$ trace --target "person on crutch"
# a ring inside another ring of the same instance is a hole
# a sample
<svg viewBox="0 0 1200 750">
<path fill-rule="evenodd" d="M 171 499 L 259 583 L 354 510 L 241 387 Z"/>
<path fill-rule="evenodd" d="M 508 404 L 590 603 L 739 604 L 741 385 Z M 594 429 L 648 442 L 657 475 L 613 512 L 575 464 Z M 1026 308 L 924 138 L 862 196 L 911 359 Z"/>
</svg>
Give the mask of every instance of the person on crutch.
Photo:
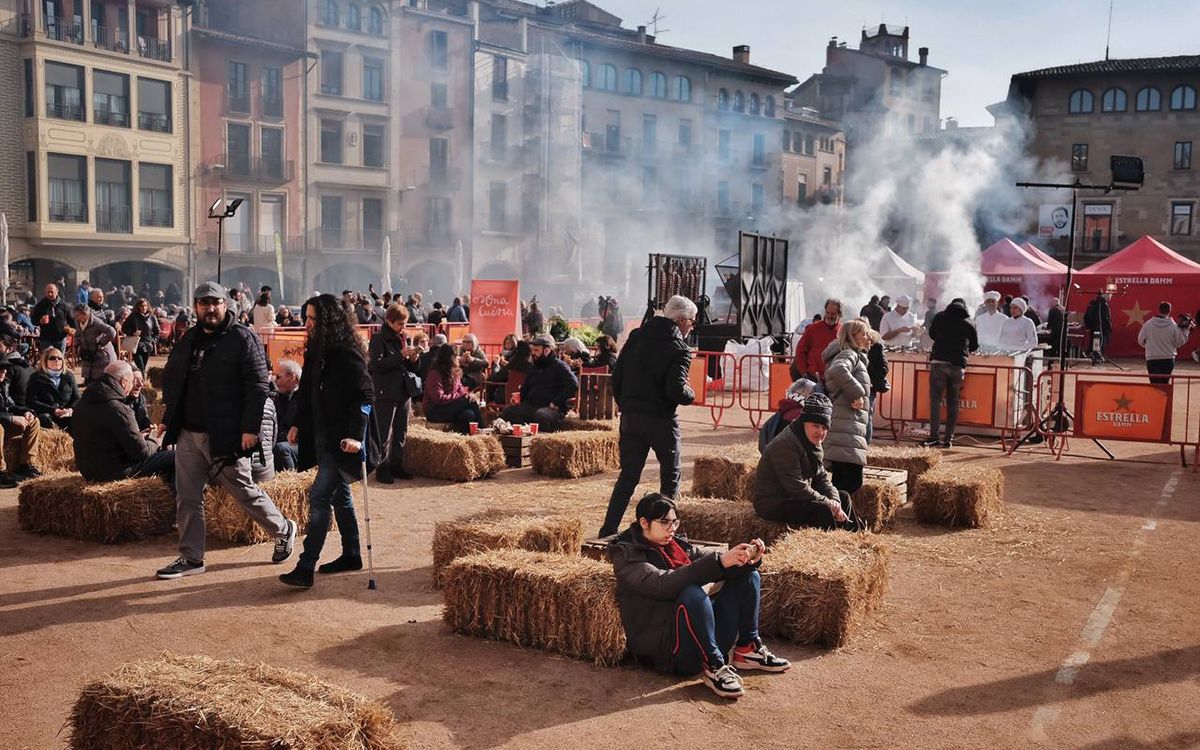
<svg viewBox="0 0 1200 750">
<path fill-rule="evenodd" d="M 359 478 L 362 463 L 363 435 L 367 436 L 367 463 L 373 466 L 378 460 L 378 442 L 367 412 L 360 407 L 373 404 L 373 385 L 367 370 L 366 354 L 347 311 L 334 295 L 324 294 L 308 299 L 303 309 L 308 336 L 298 397 L 299 407 L 297 422 L 289 431 L 288 442 L 298 445 L 298 471 L 316 466 L 318 471 L 309 494 L 310 514 L 301 556 L 295 569 L 279 578 L 286 585 L 308 588 L 313 585 L 314 569 L 323 574 L 359 570 L 363 567 L 358 528 L 350 485 Z M 342 553 L 338 558 L 317 568 L 317 563 L 329 528 L 331 512 L 336 521 L 342 544 Z"/>
<path fill-rule="evenodd" d="M 384 440 L 383 456 L 375 472 L 376 481 L 389 485 L 394 479 L 407 480 L 413 476 L 403 469 L 403 452 L 411 410 L 410 387 L 418 367 L 415 349 L 408 345 L 403 331 L 409 316 L 407 308 L 400 304 L 393 304 L 386 309 L 384 326 L 371 339 L 368 352 L 369 371 L 376 391 L 375 414 Z"/>
</svg>

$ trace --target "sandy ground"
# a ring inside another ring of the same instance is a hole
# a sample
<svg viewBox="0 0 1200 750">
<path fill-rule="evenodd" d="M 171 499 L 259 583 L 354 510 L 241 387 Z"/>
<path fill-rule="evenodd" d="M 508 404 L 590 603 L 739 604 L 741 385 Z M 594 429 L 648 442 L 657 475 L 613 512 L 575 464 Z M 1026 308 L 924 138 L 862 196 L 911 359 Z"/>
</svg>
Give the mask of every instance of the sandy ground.
<svg viewBox="0 0 1200 750">
<path fill-rule="evenodd" d="M 849 646 L 835 652 L 774 643 L 795 664 L 789 674 L 747 677 L 748 695 L 733 705 L 722 702 L 698 684 L 630 666 L 612 669 L 453 634 L 441 621 L 441 594 L 431 587 L 429 546 L 435 522 L 487 507 L 566 507 L 578 513 L 591 533 L 598 527 L 615 474 L 568 482 L 544 480 L 527 470 L 507 471 L 497 480 L 465 485 L 417 481 L 370 488 L 378 590 L 368 591 L 366 573 L 321 578 L 310 592 L 286 588 L 275 577 L 291 567 L 270 565 L 271 546 L 210 548 L 207 574 L 174 582 L 154 581 L 153 571 L 176 555 L 172 537 L 134 545 L 106 546 L 23 533 L 16 524 L 17 491 L 0 491 L 0 748 L 51 748 L 66 745 L 64 722 L 80 685 L 122 663 L 170 651 L 263 661 L 309 672 L 384 701 L 394 710 L 412 747 L 445 748 L 725 745 L 801 748 L 1076 748 L 1082 750 L 1200 749 L 1200 585 L 1196 580 L 1200 526 L 1200 476 L 1180 468 L 1177 451 L 1153 445 L 1112 445 L 1124 461 L 1106 461 L 1092 444 L 1078 441 L 1059 463 L 1042 446 L 1024 449 L 1011 459 L 988 446 L 955 448 L 949 460 L 1000 466 L 1006 477 L 1008 510 L 993 529 L 956 532 L 917 526 L 906 511 L 885 537 L 892 542 L 891 587 L 877 621 Z M 694 455 L 755 437 L 734 413 L 714 432 L 704 410 L 685 412 L 685 487 Z M 657 484 L 656 466 L 644 478 L 643 490 Z M 331 534 L 325 552 L 337 555 L 338 538 Z"/>
</svg>

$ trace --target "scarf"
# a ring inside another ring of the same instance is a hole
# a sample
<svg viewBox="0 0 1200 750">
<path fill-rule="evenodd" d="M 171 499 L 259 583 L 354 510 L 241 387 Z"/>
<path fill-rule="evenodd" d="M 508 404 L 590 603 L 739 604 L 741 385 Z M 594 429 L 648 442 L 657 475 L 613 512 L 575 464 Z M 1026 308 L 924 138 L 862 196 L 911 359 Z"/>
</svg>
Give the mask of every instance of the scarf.
<svg viewBox="0 0 1200 750">
<path fill-rule="evenodd" d="M 60 387 L 60 383 L 62 378 L 63 372 L 61 369 L 60 371 L 46 370 L 47 373 L 56 389 Z"/>
<path fill-rule="evenodd" d="M 666 559 L 670 569 L 674 569 L 682 567 L 691 563 L 690 559 L 679 543 L 673 537 L 666 545 L 662 545 L 658 548 Z"/>
</svg>

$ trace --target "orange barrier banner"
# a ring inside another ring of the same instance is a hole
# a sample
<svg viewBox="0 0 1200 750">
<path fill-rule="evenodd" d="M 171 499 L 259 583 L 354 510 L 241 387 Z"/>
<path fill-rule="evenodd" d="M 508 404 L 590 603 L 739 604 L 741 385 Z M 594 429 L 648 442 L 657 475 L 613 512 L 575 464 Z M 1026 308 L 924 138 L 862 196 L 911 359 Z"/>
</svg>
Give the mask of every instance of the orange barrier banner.
<svg viewBox="0 0 1200 750">
<path fill-rule="evenodd" d="M 773 410 L 787 394 L 787 390 L 793 384 L 790 362 L 773 362 L 769 366 L 769 387 L 768 394 L 769 406 Z"/>
<path fill-rule="evenodd" d="M 303 367 L 304 353 L 307 337 L 307 332 L 301 329 L 295 332 L 279 333 L 273 333 L 266 337 L 265 343 L 269 361 L 272 368 L 278 365 L 280 360 L 287 359 L 295 361 Z"/>
<path fill-rule="evenodd" d="M 471 325 L 468 323 L 445 323 L 447 340 L 449 344 L 454 345 L 461 343 L 462 339 L 471 332 Z"/>
<path fill-rule="evenodd" d="M 703 405 L 706 403 L 707 391 L 707 359 L 697 356 L 692 358 L 689 366 L 688 383 L 694 394 L 695 398 L 692 405 Z"/>
<path fill-rule="evenodd" d="M 501 344 L 506 336 L 510 334 L 520 335 L 520 315 L 519 282 L 515 280 L 472 280 L 470 313 L 471 329 L 482 344 Z"/>
<path fill-rule="evenodd" d="M 1128 382 L 1093 382 L 1079 381 L 1076 386 L 1075 435 L 1088 438 L 1162 442 L 1171 441 L 1172 393 L 1168 387 Z"/>
<path fill-rule="evenodd" d="M 996 393 L 996 385 L 997 377 L 995 372 L 973 372 L 967 371 L 959 396 L 958 424 L 986 427 L 991 427 L 995 425 Z M 914 409 L 913 421 L 928 421 L 930 413 L 929 370 L 922 370 L 915 371 L 915 380 L 913 405 Z M 943 404 L 943 421 L 945 418 L 946 404 Z"/>
</svg>

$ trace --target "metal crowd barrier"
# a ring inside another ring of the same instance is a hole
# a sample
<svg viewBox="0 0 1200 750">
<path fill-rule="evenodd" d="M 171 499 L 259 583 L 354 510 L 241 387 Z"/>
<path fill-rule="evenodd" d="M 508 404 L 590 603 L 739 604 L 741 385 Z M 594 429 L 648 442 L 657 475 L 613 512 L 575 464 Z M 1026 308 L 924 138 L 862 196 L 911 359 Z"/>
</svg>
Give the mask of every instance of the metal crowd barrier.
<svg viewBox="0 0 1200 750">
<path fill-rule="evenodd" d="M 752 426 L 756 429 L 760 427 L 765 415 L 773 414 L 793 381 L 790 370 L 791 359 L 787 356 L 768 354 L 748 354 L 740 356 L 733 385 L 737 404 L 747 412 Z"/>
<path fill-rule="evenodd" d="M 719 352 L 698 351 L 693 353 L 688 376 L 689 383 L 695 395 L 694 406 L 705 406 L 709 408 L 714 430 L 719 427 L 725 411 L 736 406 L 736 394 L 734 388 L 738 367 L 735 357 L 731 354 Z"/>
</svg>

